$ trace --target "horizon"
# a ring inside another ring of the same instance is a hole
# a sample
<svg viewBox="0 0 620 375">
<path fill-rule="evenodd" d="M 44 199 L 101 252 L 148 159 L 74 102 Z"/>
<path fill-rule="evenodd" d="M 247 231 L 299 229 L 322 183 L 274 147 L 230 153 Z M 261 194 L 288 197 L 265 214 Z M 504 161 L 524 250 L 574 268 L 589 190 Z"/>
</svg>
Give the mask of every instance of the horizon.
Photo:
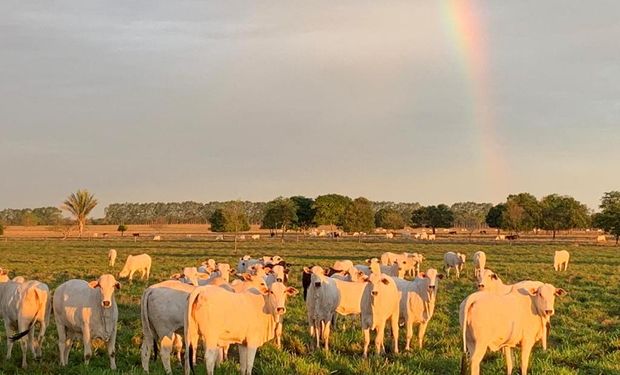
<svg viewBox="0 0 620 375">
<path fill-rule="evenodd" d="M 297 4 L 135 2 L 110 7 L 107 2 L 9 2 L 0 4 L 1 60 L 0 110 L 3 114 L 0 154 L 4 184 L 0 185 L 0 208 L 58 206 L 73 191 L 86 186 L 100 201 L 92 216 L 103 217 L 103 208 L 113 202 L 227 201 L 232 200 L 267 201 L 290 193 L 312 197 L 337 191 L 375 201 L 418 202 L 424 206 L 444 202 L 502 202 L 510 192 L 529 192 L 538 198 L 553 193 L 571 196 L 596 211 L 604 191 L 620 190 L 620 178 L 613 170 L 620 157 L 620 76 L 619 23 L 620 2 L 604 1 L 594 7 L 584 2 L 554 0 L 533 6 L 522 2 L 357 2 Z"/>
</svg>

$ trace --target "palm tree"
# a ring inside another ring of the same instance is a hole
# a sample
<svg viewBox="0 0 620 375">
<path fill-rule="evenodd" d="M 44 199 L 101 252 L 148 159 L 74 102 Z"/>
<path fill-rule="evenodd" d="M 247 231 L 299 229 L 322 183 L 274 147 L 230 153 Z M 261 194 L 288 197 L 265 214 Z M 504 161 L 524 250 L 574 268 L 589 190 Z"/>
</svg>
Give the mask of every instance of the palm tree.
<svg viewBox="0 0 620 375">
<path fill-rule="evenodd" d="M 86 220 L 86 216 L 91 212 L 98 203 L 94 196 L 85 189 L 71 194 L 63 203 L 62 208 L 70 212 L 75 218 L 77 222 L 79 231 L 79 235 L 81 238 Z"/>
</svg>

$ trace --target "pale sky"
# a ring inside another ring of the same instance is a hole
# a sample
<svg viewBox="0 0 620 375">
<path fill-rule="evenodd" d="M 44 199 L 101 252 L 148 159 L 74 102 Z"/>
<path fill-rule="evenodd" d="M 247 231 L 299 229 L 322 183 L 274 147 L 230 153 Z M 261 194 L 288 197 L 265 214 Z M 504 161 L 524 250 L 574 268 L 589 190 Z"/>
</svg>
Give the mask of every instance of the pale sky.
<svg viewBox="0 0 620 375">
<path fill-rule="evenodd" d="M 68 194 L 82 187 L 91 190 L 101 202 L 94 216 L 103 216 L 103 207 L 114 202 L 246 200 L 268 200 L 281 195 L 316 195 L 334 192 L 377 200 L 410 201 L 431 204 L 465 201 L 500 202 L 510 193 L 528 191 L 539 197 L 551 193 L 570 194 L 594 209 L 604 191 L 620 189 L 620 26 L 618 1 L 505 1 L 465 2 L 476 33 L 472 39 L 459 39 L 455 3 L 436 1 L 310 1 L 185 2 L 171 1 L 6 1 L 0 3 L 0 209 L 59 205 Z M 488 115 L 484 123 L 471 114 L 482 108 Z"/>
</svg>

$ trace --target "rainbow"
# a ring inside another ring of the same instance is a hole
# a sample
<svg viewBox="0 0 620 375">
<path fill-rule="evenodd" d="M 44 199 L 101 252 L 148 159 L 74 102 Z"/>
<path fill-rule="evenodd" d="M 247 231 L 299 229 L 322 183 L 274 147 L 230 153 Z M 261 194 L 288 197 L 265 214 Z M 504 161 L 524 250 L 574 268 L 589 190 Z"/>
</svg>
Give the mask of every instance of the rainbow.
<svg viewBox="0 0 620 375">
<path fill-rule="evenodd" d="M 444 26 L 456 57 L 462 70 L 462 75 L 468 91 L 466 95 L 472 101 L 465 107 L 469 109 L 468 119 L 477 135 L 479 141 L 480 157 L 485 175 L 486 185 L 492 195 L 499 197 L 508 190 L 507 170 L 496 129 L 496 124 L 493 114 L 493 104 L 489 94 L 489 78 L 486 33 L 480 18 L 479 2 L 470 0 L 442 0 L 441 5 L 441 16 L 444 22 Z"/>
</svg>

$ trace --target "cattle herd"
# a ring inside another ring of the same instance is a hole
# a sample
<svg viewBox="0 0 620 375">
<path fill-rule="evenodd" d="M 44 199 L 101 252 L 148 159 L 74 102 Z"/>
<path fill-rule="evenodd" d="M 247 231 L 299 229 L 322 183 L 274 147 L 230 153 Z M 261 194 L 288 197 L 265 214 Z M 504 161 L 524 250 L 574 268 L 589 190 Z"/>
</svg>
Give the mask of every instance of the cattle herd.
<svg viewBox="0 0 620 375">
<path fill-rule="evenodd" d="M 235 267 L 209 259 L 196 267 L 185 267 L 168 280 L 150 286 L 143 292 L 140 304 L 142 329 L 141 360 L 143 368 L 148 373 L 151 356 L 159 354 L 166 373 L 172 373 L 171 357 L 175 355 L 181 363 L 181 352 L 185 350 L 184 363 L 185 375 L 194 369 L 200 341 L 203 347 L 207 374 L 213 374 L 215 366 L 227 358 L 230 345 L 237 343 L 241 374 L 251 374 L 257 349 L 268 341 L 275 340 L 276 347 L 281 348 L 287 299 L 299 292 L 288 284 L 289 264 L 279 256 L 253 257 L 243 256 Z M 399 326 L 404 325 L 406 331 L 405 350 L 410 350 L 414 327 L 418 325 L 417 344 L 421 349 L 427 327 L 434 314 L 440 281 L 453 270 L 457 279 L 466 263 L 466 254 L 449 252 L 444 255 L 444 275 L 433 268 L 419 271 L 425 259 L 421 253 L 385 253 L 378 258 L 367 259 L 364 264 L 355 264 L 350 260 L 336 261 L 329 269 L 316 265 L 304 267 L 301 277 L 310 333 L 318 350 L 329 351 L 330 335 L 338 316 L 360 315 L 363 335 L 363 358 L 368 356 L 372 330 L 375 332 L 374 351 L 378 354 L 385 352 L 385 328 L 389 321 L 391 329 L 391 352 L 399 353 Z M 9 279 L 7 271 L 0 268 L 0 310 L 7 336 L 7 359 L 11 356 L 13 344 L 19 342 L 22 352 L 22 367 L 27 367 L 27 352 L 40 359 L 42 345 L 53 309 L 58 335 L 59 363 L 66 367 L 73 340 L 82 340 L 84 361 L 88 363 L 92 355 L 91 342 L 95 337 L 105 341 L 111 369 L 116 369 L 115 348 L 119 313 L 114 292 L 122 287 L 113 274 L 105 274 L 90 282 L 75 279 L 64 282 L 52 294 L 46 284 L 19 276 Z M 503 350 L 508 375 L 512 372 L 512 348 L 521 347 L 521 374 L 526 374 L 532 348 L 539 340 L 545 350 L 556 296 L 567 294 L 564 290 L 539 281 L 526 280 L 506 286 L 492 270 L 486 268 L 486 253 L 479 251 L 472 256 L 478 290 L 466 297 L 460 305 L 459 316 L 463 344 L 462 373 L 479 374 L 481 361 L 488 350 Z M 129 255 L 118 277 L 132 279 L 135 271 L 148 281 L 152 260 L 148 254 Z M 569 255 L 568 251 L 555 251 L 553 265 L 556 271 L 567 270 Z M 118 252 L 112 248 L 108 254 L 108 265 L 113 268 Z"/>
</svg>

